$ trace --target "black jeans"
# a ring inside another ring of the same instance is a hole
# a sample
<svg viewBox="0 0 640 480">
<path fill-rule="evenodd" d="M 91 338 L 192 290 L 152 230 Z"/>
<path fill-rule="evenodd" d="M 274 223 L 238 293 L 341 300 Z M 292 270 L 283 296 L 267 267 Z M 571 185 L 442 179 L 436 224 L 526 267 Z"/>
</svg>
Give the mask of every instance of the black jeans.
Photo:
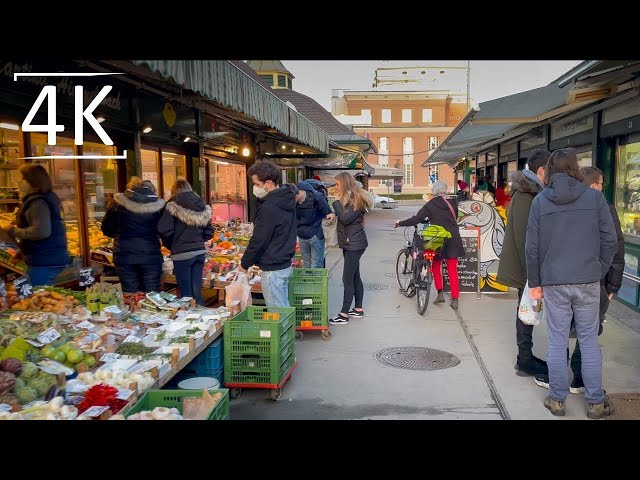
<svg viewBox="0 0 640 480">
<path fill-rule="evenodd" d="M 159 292 L 161 288 L 162 264 L 137 264 L 135 265 L 116 265 L 116 271 L 120 280 L 123 292 L 127 293 L 146 292 Z"/>
<path fill-rule="evenodd" d="M 203 305 L 202 290 L 202 277 L 205 258 L 204 254 L 187 260 L 179 261 L 173 261 L 175 274 L 179 290 L 182 297 L 193 297 L 198 305 Z"/>
<path fill-rule="evenodd" d="M 576 340 L 576 344 L 570 362 L 574 378 L 582 379 L 581 367 L 582 367 L 580 346 L 578 340 Z M 606 289 L 601 285 L 600 296 L 600 306 L 599 310 L 600 320 L 598 335 L 601 335 L 603 330 L 603 324 L 610 301 Z M 567 349 L 567 356 L 569 356 L 569 349 Z M 572 320 L 572 329 L 575 328 Z"/>
<path fill-rule="evenodd" d="M 349 312 L 353 300 L 355 295 L 355 308 L 362 308 L 364 292 L 364 287 L 360 275 L 360 259 L 366 250 L 352 251 L 343 250 L 344 264 L 343 275 L 344 295 L 343 304 L 341 312 L 345 314 Z"/>
<path fill-rule="evenodd" d="M 516 338 L 518 349 L 518 363 L 525 363 L 529 361 L 533 358 L 532 347 L 533 349 L 533 342 L 532 335 L 534 326 L 525 324 L 518 318 L 518 307 L 516 310 Z M 524 289 L 518 289 L 518 306 L 519 306 L 523 293 Z"/>
</svg>

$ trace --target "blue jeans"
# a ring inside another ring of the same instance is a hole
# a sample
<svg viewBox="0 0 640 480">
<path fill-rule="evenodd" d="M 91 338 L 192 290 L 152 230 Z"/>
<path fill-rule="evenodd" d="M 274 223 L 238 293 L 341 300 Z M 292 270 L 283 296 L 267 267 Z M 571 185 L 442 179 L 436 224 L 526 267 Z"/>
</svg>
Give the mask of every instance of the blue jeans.
<svg viewBox="0 0 640 480">
<path fill-rule="evenodd" d="M 281 270 L 271 271 L 262 271 L 261 284 L 262 290 L 266 306 L 271 307 L 289 307 L 288 290 L 289 279 L 292 274 L 292 267 Z"/>
<path fill-rule="evenodd" d="M 549 372 L 549 383 L 552 398 L 557 401 L 564 401 L 569 392 L 569 384 L 567 366 L 569 332 L 571 327 L 572 318 L 574 318 L 582 359 L 581 371 L 585 389 L 585 398 L 588 403 L 599 404 L 605 400 L 602 388 L 602 361 L 601 352 L 598 344 L 600 289 L 600 282 L 582 286 L 543 286 L 544 303 L 549 339 L 549 348 L 547 360 Z"/>
<path fill-rule="evenodd" d="M 313 238 L 307 239 L 298 238 L 300 250 L 305 268 L 323 268 L 324 258 L 325 243 L 324 239 L 320 240 L 316 236 L 311 237 Z"/>
<path fill-rule="evenodd" d="M 202 290 L 202 277 L 205 258 L 204 254 L 187 260 L 179 261 L 173 261 L 175 275 L 180 293 L 182 297 L 191 297 L 195 299 L 197 304 L 203 305 Z"/>
<path fill-rule="evenodd" d="M 30 266 L 27 272 L 31 285 L 34 287 L 46 285 L 53 285 L 55 278 L 67 267 L 63 266 Z"/>
</svg>

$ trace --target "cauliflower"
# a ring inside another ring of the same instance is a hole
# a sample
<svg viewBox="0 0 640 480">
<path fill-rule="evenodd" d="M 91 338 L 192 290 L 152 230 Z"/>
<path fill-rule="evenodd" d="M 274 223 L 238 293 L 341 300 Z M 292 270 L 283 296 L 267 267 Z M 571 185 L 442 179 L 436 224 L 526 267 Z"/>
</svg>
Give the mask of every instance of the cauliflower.
<svg viewBox="0 0 640 480">
<path fill-rule="evenodd" d="M 38 367 L 35 363 L 31 362 L 27 362 L 23 364 L 22 372 L 20 376 L 25 382 L 27 382 L 37 376 L 39 371 L 40 371 Z"/>
<path fill-rule="evenodd" d="M 36 390 L 28 386 L 24 386 L 16 390 L 15 394 L 23 405 L 32 402 L 38 398 L 38 394 Z"/>
</svg>

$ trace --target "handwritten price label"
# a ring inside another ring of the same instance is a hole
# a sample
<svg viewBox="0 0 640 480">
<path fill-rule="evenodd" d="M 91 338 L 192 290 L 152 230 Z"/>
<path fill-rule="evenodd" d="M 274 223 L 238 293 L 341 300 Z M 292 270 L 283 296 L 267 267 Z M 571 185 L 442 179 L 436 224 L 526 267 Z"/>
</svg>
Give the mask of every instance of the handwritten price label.
<svg viewBox="0 0 640 480">
<path fill-rule="evenodd" d="M 134 393 L 134 391 L 129 389 L 119 389 L 116 398 L 120 400 L 129 400 L 129 399 Z"/>
<path fill-rule="evenodd" d="M 37 339 L 40 343 L 44 344 L 48 344 L 54 341 L 59 338 L 60 338 L 60 334 L 56 329 L 52 327 L 47 330 L 38 336 Z"/>
<path fill-rule="evenodd" d="M 115 361 L 119 359 L 120 358 L 120 354 L 114 353 L 105 353 L 100 359 L 101 362 L 105 362 L 106 363 Z"/>
<path fill-rule="evenodd" d="M 162 329 L 158 328 L 148 328 L 146 333 L 149 335 L 155 335 L 163 331 Z"/>
<path fill-rule="evenodd" d="M 133 335 L 128 335 L 123 341 L 123 343 L 142 343 L 142 339 Z"/>
<path fill-rule="evenodd" d="M 107 406 L 93 406 L 86 410 L 82 415 L 90 417 L 98 417 L 103 413 L 109 409 L 109 407 Z"/>
<path fill-rule="evenodd" d="M 87 287 L 95 283 L 95 279 L 93 276 L 93 269 L 89 267 L 90 268 L 86 268 L 80 269 L 79 276 L 80 274 L 79 282 L 79 286 L 82 287 Z"/>
<path fill-rule="evenodd" d="M 145 361 L 135 365 L 128 370 L 129 373 L 142 373 L 146 371 L 150 370 L 158 365 L 158 362 Z"/>
<path fill-rule="evenodd" d="M 27 297 L 33 295 L 33 288 L 29 281 L 28 277 L 22 277 L 19 279 L 14 281 L 14 285 L 18 293 L 20 300 Z"/>
<path fill-rule="evenodd" d="M 76 327 L 83 329 L 91 330 L 91 329 L 95 328 L 95 324 L 94 324 L 86 320 L 76 325 Z"/>
</svg>

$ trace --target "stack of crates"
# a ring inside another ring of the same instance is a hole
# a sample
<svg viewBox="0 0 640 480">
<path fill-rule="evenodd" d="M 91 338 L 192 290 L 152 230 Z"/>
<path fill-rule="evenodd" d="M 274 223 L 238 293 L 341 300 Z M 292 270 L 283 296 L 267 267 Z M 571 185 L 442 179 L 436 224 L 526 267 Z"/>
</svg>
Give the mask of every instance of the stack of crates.
<svg viewBox="0 0 640 480">
<path fill-rule="evenodd" d="M 317 330 L 328 329 L 328 270 L 324 268 L 301 268 L 294 269 L 289 281 L 289 298 L 290 306 L 296 308 L 296 330 Z"/>
<path fill-rule="evenodd" d="M 280 383 L 295 363 L 295 309 L 280 307 L 263 307 L 249 306 L 246 310 L 224 323 L 224 384 L 249 384 L 276 385 Z"/>
<path fill-rule="evenodd" d="M 218 338 L 211 343 L 208 347 L 197 356 L 177 375 L 175 384 L 186 379 L 196 377 L 211 377 L 217 379 L 222 386 L 223 380 L 223 338 Z"/>
</svg>

